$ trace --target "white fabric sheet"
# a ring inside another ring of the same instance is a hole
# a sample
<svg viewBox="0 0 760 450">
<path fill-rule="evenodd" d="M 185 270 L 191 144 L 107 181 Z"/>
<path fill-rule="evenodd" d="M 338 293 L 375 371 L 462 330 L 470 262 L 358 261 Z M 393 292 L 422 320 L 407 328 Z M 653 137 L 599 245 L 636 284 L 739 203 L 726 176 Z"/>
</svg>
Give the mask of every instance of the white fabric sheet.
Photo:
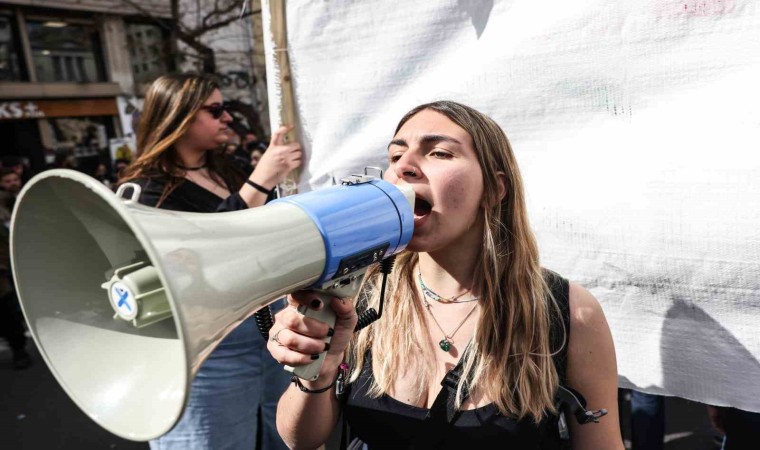
<svg viewBox="0 0 760 450">
<path fill-rule="evenodd" d="M 544 265 L 587 287 L 600 300 L 610 324 L 617 350 L 621 385 L 760 412 L 760 63 L 760 5 L 754 0 L 664 0 L 567 2 L 562 0 L 332 1 L 290 0 L 287 7 L 289 48 L 301 136 L 309 158 L 299 186 L 304 190 L 315 189 L 369 166 L 387 166 L 385 149 L 402 114 L 420 103 L 447 98 L 473 106 L 498 120 L 511 139 L 526 183 L 531 218 L 540 242 Z M 269 88 L 274 112 L 279 104 L 276 85 Z"/>
</svg>

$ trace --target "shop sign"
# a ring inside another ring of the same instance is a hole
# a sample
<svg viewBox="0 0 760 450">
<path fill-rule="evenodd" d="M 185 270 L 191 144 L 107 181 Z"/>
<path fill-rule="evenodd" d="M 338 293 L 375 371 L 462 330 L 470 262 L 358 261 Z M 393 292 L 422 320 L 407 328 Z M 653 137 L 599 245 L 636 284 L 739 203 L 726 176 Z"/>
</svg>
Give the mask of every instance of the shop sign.
<svg viewBox="0 0 760 450">
<path fill-rule="evenodd" d="M 45 113 L 41 110 L 35 102 L 31 101 L 25 102 L 0 102 L 0 120 L 5 119 L 29 119 L 45 117 Z"/>
<path fill-rule="evenodd" d="M 0 120 L 16 120 L 63 117 L 109 116 L 118 114 L 116 101 L 112 98 L 93 98 L 89 99 L 45 100 L 11 101 L 0 101 Z"/>
</svg>

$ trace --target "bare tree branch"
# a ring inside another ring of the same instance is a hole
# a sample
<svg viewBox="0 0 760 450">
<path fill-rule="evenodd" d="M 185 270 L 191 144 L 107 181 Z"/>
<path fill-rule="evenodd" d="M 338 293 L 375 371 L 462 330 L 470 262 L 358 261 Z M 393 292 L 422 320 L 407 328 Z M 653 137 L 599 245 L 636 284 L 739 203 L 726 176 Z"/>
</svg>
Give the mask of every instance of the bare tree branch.
<svg viewBox="0 0 760 450">
<path fill-rule="evenodd" d="M 151 12 L 147 10 L 137 3 L 131 0 L 122 0 L 126 5 L 130 6 L 140 13 L 140 15 L 146 18 L 150 19 L 159 26 L 168 31 L 171 31 L 171 27 L 165 22 L 161 20 L 154 16 Z"/>
<path fill-rule="evenodd" d="M 225 3 L 221 0 L 214 0 L 214 7 L 206 13 L 201 22 L 202 29 L 210 26 L 211 19 L 225 17 L 229 15 L 233 15 L 239 18 L 240 16 L 240 9 L 246 4 L 245 0 L 230 0 Z"/>
<path fill-rule="evenodd" d="M 214 7 L 207 13 L 206 13 L 201 21 L 201 25 L 200 28 L 205 29 L 206 26 L 207 28 L 208 22 L 214 15 L 219 14 L 219 0 L 214 0 Z"/>
<path fill-rule="evenodd" d="M 209 31 L 224 27 L 240 19 L 261 13 L 261 9 L 246 12 L 242 16 L 234 15 L 218 22 L 207 25 L 203 28 L 201 28 L 194 30 L 189 33 L 192 36 L 199 36 Z"/>
<path fill-rule="evenodd" d="M 200 24 L 195 27 L 191 27 L 183 20 L 180 7 L 180 0 L 170 0 L 170 20 L 161 19 L 134 0 L 122 0 L 124 4 L 130 6 L 142 16 L 149 19 L 171 33 L 170 45 L 172 54 L 178 55 L 181 54 L 175 43 L 179 40 L 198 54 L 193 57 L 203 62 L 203 72 L 216 73 L 216 68 L 214 50 L 201 41 L 201 37 L 208 32 L 224 27 L 240 19 L 261 13 L 261 9 L 248 11 L 242 14 L 238 13 L 245 3 L 245 0 L 214 0 L 214 6 L 212 10 L 205 14 Z"/>
</svg>

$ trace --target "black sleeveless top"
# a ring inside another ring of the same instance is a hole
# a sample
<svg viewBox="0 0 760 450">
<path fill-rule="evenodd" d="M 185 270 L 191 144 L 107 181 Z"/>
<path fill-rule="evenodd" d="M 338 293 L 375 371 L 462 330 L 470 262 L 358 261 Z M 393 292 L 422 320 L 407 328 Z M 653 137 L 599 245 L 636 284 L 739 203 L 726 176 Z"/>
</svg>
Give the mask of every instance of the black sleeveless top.
<svg viewBox="0 0 760 450">
<path fill-rule="evenodd" d="M 364 367 L 358 379 L 347 388 L 344 412 L 350 428 L 350 435 L 362 440 L 370 450 L 391 449 L 414 449 L 426 446 L 413 443 L 423 428 L 423 422 L 429 410 L 404 403 L 386 395 L 373 399 L 367 394 L 372 381 L 371 358 L 366 358 Z M 441 424 L 440 431 L 444 436 L 435 447 L 441 449 L 549 449 L 558 448 L 557 415 L 551 415 L 537 424 L 530 417 L 518 421 L 501 415 L 493 403 L 476 409 L 462 411 L 452 424 Z M 561 317 L 552 318 L 550 335 L 552 350 L 558 353 L 553 358 L 562 385 L 566 385 L 567 348 L 562 322 L 570 340 L 569 282 L 553 272 L 546 270 L 546 276 L 549 287 L 561 310 Z"/>
</svg>

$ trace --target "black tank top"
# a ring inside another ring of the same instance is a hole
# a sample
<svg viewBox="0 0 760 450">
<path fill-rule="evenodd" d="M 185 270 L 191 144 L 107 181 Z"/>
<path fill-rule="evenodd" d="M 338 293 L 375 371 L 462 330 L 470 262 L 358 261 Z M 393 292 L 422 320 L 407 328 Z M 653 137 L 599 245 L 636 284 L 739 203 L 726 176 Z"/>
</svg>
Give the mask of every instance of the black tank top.
<svg viewBox="0 0 760 450">
<path fill-rule="evenodd" d="M 420 448 L 413 443 L 423 428 L 422 424 L 429 410 L 404 403 L 386 395 L 373 399 L 367 394 L 372 381 L 371 358 L 366 358 L 364 367 L 358 379 L 348 387 L 344 411 L 352 437 L 361 439 L 370 450 Z M 557 416 L 551 415 L 537 424 L 530 418 L 517 420 L 501 415 L 493 403 L 475 409 L 462 411 L 453 424 L 442 424 L 440 432 L 446 435 L 435 448 L 446 449 L 547 449 L 558 448 Z M 546 271 L 547 282 L 561 310 L 561 317 L 552 318 L 550 332 L 552 348 L 557 353 L 553 358 L 562 384 L 566 384 L 567 347 L 564 343 L 563 324 L 569 338 L 570 321 L 569 304 L 569 282 L 553 272 Z"/>
</svg>

